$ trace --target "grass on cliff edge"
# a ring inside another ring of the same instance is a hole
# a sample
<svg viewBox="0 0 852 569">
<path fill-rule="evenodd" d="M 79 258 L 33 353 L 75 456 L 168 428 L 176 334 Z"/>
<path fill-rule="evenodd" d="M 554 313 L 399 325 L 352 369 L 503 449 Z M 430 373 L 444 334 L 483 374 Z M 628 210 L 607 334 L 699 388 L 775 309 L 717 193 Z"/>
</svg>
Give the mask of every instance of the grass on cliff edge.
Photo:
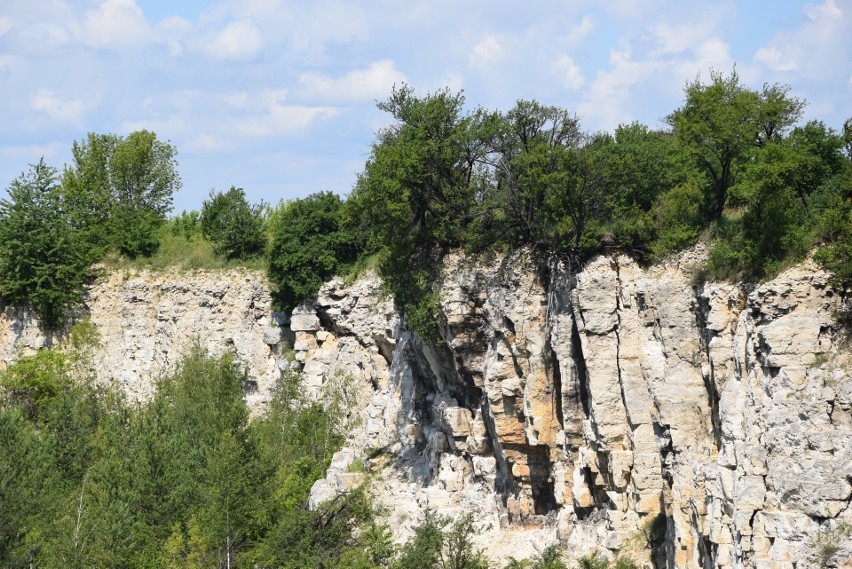
<svg viewBox="0 0 852 569">
<path fill-rule="evenodd" d="M 263 271 L 267 268 L 263 255 L 248 259 L 240 259 L 228 260 L 221 256 L 215 254 L 213 245 L 198 232 L 192 234 L 188 237 L 182 234 L 176 234 L 168 225 L 159 230 L 159 249 L 150 257 L 139 257 L 131 259 L 121 255 L 114 251 L 107 254 L 102 262 L 107 270 L 143 269 L 162 271 L 170 269 L 189 270 L 211 270 L 240 268 Z"/>
</svg>

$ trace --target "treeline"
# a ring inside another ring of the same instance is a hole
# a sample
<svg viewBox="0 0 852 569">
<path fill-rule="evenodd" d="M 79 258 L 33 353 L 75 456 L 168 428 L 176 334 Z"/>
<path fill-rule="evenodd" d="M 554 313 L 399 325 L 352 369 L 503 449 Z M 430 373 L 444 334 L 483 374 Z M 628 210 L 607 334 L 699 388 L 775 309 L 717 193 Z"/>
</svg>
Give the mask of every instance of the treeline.
<svg viewBox="0 0 852 569">
<path fill-rule="evenodd" d="M 406 544 L 394 545 L 390 528 L 380 523 L 365 487 L 343 494 L 315 508 L 309 508 L 309 492 L 314 481 L 321 478 L 352 424 L 346 393 L 353 388 L 344 377 L 329 384 L 321 401 L 305 400 L 296 372 L 283 372 L 264 415 L 250 420 L 243 393 L 253 388 L 246 372 L 231 353 L 214 358 L 197 346 L 184 356 L 173 372 L 159 379 L 154 399 L 142 405 L 130 404 L 117 392 L 95 384 L 89 371 L 98 336 L 93 326 L 85 321 L 73 327 L 65 344 L 19 360 L 0 373 L 0 566 L 12 569 L 62 569 L 70 567 L 149 569 L 277 568 L 286 569 L 485 569 L 494 566 L 473 540 L 484 527 L 469 514 L 452 521 L 428 512 Z M 552 547 L 535 559 L 509 562 L 507 569 L 566 569 L 561 551 Z M 606 569 L 607 563 L 599 557 L 580 558 L 583 569 Z M 636 569 L 634 565 L 622 559 L 619 569 Z"/>
<path fill-rule="evenodd" d="M 776 84 L 754 90 L 742 85 L 735 71 L 729 75 L 713 71 L 707 84 L 698 79 L 686 84 L 684 104 L 665 118 L 666 127 L 659 131 L 637 123 L 618 126 L 613 133 L 584 132 L 577 117 L 565 109 L 522 100 L 506 113 L 477 109 L 465 111 L 463 96 L 444 90 L 418 97 L 409 87 L 396 88 L 389 99 L 378 106 L 392 115 L 393 124 L 379 132 L 365 167 L 343 209 L 344 226 L 364 253 L 375 255 L 380 270 L 409 324 L 426 335 L 435 335 L 436 275 L 441 257 L 453 247 L 474 252 L 528 246 L 542 259 L 555 252 L 581 261 L 600 251 L 621 250 L 649 263 L 704 238 L 711 244 L 705 275 L 712 278 L 753 280 L 768 277 L 819 245 L 818 260 L 834 273 L 841 291 L 852 284 L 852 118 L 838 132 L 818 121 L 799 124 L 806 103 L 790 94 L 788 87 Z"/>
<path fill-rule="evenodd" d="M 200 208 L 167 221 L 172 192 L 179 188 L 174 149 L 145 131 L 125 138 L 96 134 L 74 145 L 74 161 L 61 175 L 41 162 L 9 186 L 10 199 L 0 203 L 0 296 L 13 303 L 32 302 L 49 325 L 61 321 L 64 307 L 79 305 L 92 261 L 113 255 L 131 257 L 209 251 L 195 263 L 248 262 L 267 269 L 280 308 L 288 309 L 315 295 L 321 283 L 337 273 L 366 265 L 376 266 L 411 327 L 430 337 L 436 335 L 436 278 L 442 256 L 454 247 L 477 253 L 528 246 L 543 260 L 550 254 L 569 255 L 579 262 L 600 251 L 622 251 L 650 263 L 703 238 L 711 247 L 704 275 L 711 278 L 755 280 L 769 276 L 818 247 L 817 259 L 833 272 L 841 290 L 852 284 L 852 118 L 838 132 L 818 120 L 801 124 L 805 102 L 790 94 L 788 86 L 773 84 L 754 90 L 742 85 L 737 74 L 711 71 L 709 83 L 697 79 L 685 85 L 683 105 L 665 117 L 665 127 L 659 131 L 638 123 L 621 125 L 612 132 L 586 132 L 570 110 L 523 100 L 506 112 L 466 108 L 463 96 L 443 90 L 418 97 L 409 86 L 398 87 L 379 107 L 393 117 L 391 125 L 379 131 L 364 168 L 347 200 L 327 191 L 275 205 L 249 204 L 242 188 L 212 193 Z"/>
</svg>

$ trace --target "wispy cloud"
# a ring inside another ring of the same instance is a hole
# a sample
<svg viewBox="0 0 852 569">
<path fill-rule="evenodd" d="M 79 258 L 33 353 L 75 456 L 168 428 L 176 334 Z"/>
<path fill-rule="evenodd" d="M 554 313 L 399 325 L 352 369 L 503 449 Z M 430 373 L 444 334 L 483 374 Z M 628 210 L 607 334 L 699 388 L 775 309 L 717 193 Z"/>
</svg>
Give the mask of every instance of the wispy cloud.
<svg viewBox="0 0 852 569">
<path fill-rule="evenodd" d="M 82 20 L 71 25 L 76 39 L 86 45 L 105 48 L 128 48 L 135 47 L 146 42 L 150 39 L 150 27 L 141 10 L 134 0 L 105 0 L 97 9 L 86 12 Z"/>
<path fill-rule="evenodd" d="M 80 100 L 72 100 L 66 101 L 59 98 L 50 89 L 39 89 L 31 99 L 31 105 L 32 109 L 43 113 L 55 120 L 74 124 L 81 125 L 85 109 L 84 103 Z"/>
<path fill-rule="evenodd" d="M 298 80 L 303 97 L 333 101 L 370 101 L 386 96 L 393 86 L 407 81 L 404 74 L 396 68 L 392 60 L 385 59 L 370 64 L 367 68 L 352 70 L 339 77 L 334 78 L 324 74 L 311 72 L 300 75 Z"/>
<path fill-rule="evenodd" d="M 214 58 L 222 60 L 239 61 L 251 60 L 259 54 L 263 46 L 263 40 L 260 32 L 253 20 L 249 19 L 243 19 L 228 24 L 202 44 L 202 51 Z"/>
</svg>

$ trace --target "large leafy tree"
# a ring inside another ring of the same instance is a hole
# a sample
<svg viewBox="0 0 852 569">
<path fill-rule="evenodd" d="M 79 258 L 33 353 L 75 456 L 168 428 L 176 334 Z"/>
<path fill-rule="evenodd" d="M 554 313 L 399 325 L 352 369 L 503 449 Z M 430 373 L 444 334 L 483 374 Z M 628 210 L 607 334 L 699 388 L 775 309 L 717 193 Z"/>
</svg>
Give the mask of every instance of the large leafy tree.
<svg viewBox="0 0 852 569">
<path fill-rule="evenodd" d="M 502 119 L 496 163 L 498 202 L 505 213 L 505 222 L 512 239 L 535 245 L 545 244 L 553 239 L 555 217 L 561 217 L 561 212 L 554 211 L 554 206 L 559 209 L 568 202 L 576 202 L 567 196 L 575 188 L 572 177 L 578 166 L 577 150 L 581 139 L 578 119 L 563 108 L 542 105 L 535 101 L 520 101 Z"/>
<path fill-rule="evenodd" d="M 155 232 L 165 221 L 167 213 L 171 210 L 173 193 L 181 188 L 181 182 L 177 171 L 176 150 L 170 143 L 159 141 L 153 132 L 143 130 L 132 133 L 125 137 L 109 134 L 89 134 L 84 141 L 72 145 L 73 164 L 63 174 L 62 184 L 78 224 L 87 230 L 93 242 L 117 248 L 121 253 L 131 257 L 153 254 L 158 245 Z"/>
<path fill-rule="evenodd" d="M 393 116 L 394 124 L 379 132 L 370 156 L 347 204 L 349 219 L 368 220 L 363 230 L 369 237 L 371 249 L 381 255 L 380 272 L 393 292 L 397 304 L 411 326 L 425 335 L 435 338 L 435 274 L 439 260 L 446 249 L 462 245 L 483 197 L 491 138 L 498 117 L 480 110 L 468 114 L 464 110 L 464 97 L 444 89 L 418 98 L 409 86 L 394 90 L 390 98 L 377 106 Z"/>
<path fill-rule="evenodd" d="M 789 87 L 776 85 L 765 85 L 761 92 L 748 89 L 740 83 L 736 70 L 727 76 L 718 71 L 710 71 L 711 80 L 707 85 L 696 79 L 685 86 L 685 105 L 668 115 L 667 121 L 683 147 L 693 158 L 709 180 L 707 206 L 711 218 L 721 217 L 729 188 L 736 182 L 740 167 L 754 149 L 779 138 L 801 117 L 804 102 L 788 95 Z"/>
<path fill-rule="evenodd" d="M 79 306 L 83 303 L 84 286 L 91 275 L 89 267 L 95 258 L 95 252 L 68 214 L 68 201 L 59 188 L 56 169 L 49 166 L 42 159 L 10 184 L 8 190 L 9 198 L 0 201 L 0 294 L 10 303 L 21 305 L 30 302 L 47 326 L 54 327 L 62 324 L 67 309 Z"/>
<path fill-rule="evenodd" d="M 483 166 L 490 149 L 486 132 L 493 128 L 495 117 L 481 111 L 466 114 L 463 110 L 464 96 L 443 90 L 420 97 L 415 96 L 412 88 L 405 86 L 395 90 L 387 101 L 379 103 L 378 107 L 392 115 L 396 122 L 379 133 L 364 171 L 358 180 L 352 198 L 359 215 L 370 218 L 370 230 L 374 245 L 378 248 L 392 248 L 403 243 L 438 245 L 444 247 L 459 245 L 477 199 L 477 174 Z"/>
</svg>

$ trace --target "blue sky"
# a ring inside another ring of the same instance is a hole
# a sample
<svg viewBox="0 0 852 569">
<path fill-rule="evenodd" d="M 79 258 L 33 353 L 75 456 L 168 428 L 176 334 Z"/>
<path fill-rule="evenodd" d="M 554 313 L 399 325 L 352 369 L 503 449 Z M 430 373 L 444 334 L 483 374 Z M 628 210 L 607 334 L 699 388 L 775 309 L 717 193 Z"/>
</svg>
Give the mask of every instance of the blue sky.
<svg viewBox="0 0 852 569">
<path fill-rule="evenodd" d="M 469 105 L 506 110 L 518 99 L 533 98 L 577 112 L 586 130 L 605 130 L 635 120 L 660 128 L 662 118 L 681 104 L 683 83 L 713 68 L 729 71 L 735 64 L 743 83 L 758 89 L 764 82 L 790 84 L 792 93 L 807 100 L 806 119 L 817 118 L 838 129 L 852 114 L 852 0 L 781 1 L 559 0 L 363 0 L 359 2 L 318 0 L 1 0 L 0 13 L 0 181 L 3 187 L 41 156 L 59 169 L 69 160 L 71 144 L 89 132 L 126 134 L 145 127 L 177 146 L 184 188 L 174 197 L 176 210 L 198 208 L 211 189 L 244 188 L 252 201 L 275 202 L 327 190 L 348 194 L 367 156 L 375 131 L 389 120 L 374 105 L 388 96 L 393 84 L 409 83 L 421 93 L 447 86 L 464 92 Z"/>
</svg>

